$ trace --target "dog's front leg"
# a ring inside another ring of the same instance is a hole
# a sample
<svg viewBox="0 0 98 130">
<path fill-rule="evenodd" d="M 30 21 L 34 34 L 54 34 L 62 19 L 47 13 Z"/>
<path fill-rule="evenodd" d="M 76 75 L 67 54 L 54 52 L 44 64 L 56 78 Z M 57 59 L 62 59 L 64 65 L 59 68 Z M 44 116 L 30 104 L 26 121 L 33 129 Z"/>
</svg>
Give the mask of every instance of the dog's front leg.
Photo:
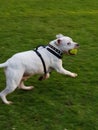
<svg viewBox="0 0 98 130">
<path fill-rule="evenodd" d="M 76 73 L 73 73 L 63 68 L 62 63 L 62 61 L 60 61 L 59 64 L 56 64 L 55 68 L 57 72 L 62 74 L 67 75 L 74 78 L 78 76 L 77 75 Z"/>
<path fill-rule="evenodd" d="M 62 74 L 67 75 L 74 78 L 78 75 L 75 73 L 73 73 L 67 70 L 62 67 L 55 69 L 58 70 L 56 71 Z"/>
<path fill-rule="evenodd" d="M 54 67 L 56 71 L 62 74 L 67 75 L 74 78 L 78 76 L 77 75 L 76 73 L 73 73 L 63 68 L 62 64 L 62 60 L 59 60 L 57 63 L 57 65 L 56 63 Z"/>
</svg>

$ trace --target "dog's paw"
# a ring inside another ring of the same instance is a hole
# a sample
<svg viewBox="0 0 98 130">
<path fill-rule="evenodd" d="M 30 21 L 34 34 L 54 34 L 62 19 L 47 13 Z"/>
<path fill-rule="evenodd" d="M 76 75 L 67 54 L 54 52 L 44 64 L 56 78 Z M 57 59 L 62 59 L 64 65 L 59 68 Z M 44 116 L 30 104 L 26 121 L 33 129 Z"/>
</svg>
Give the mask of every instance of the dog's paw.
<svg viewBox="0 0 98 130">
<path fill-rule="evenodd" d="M 26 90 L 30 90 L 34 88 L 34 86 L 20 86 L 19 89 Z"/>
<path fill-rule="evenodd" d="M 74 73 L 73 72 L 70 76 L 74 78 L 78 76 L 78 74 Z"/>
<path fill-rule="evenodd" d="M 11 101 L 6 101 L 8 102 L 3 102 L 8 105 L 10 105 L 14 103 Z"/>
</svg>

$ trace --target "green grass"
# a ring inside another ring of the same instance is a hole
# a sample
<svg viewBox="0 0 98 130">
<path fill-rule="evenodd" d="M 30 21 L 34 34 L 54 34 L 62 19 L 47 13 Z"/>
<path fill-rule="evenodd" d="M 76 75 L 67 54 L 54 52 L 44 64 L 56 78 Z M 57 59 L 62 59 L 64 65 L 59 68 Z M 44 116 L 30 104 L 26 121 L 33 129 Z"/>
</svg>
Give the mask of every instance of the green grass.
<svg viewBox="0 0 98 130">
<path fill-rule="evenodd" d="M 42 44 L 46 45 L 50 41 L 54 39 L 56 34 L 61 33 L 70 36 L 74 40 L 80 44 L 80 48 L 77 56 L 72 57 L 66 56 L 63 57 L 63 62 L 64 68 L 74 72 L 78 73 L 78 77 L 74 79 L 66 76 L 61 75 L 55 72 L 52 73 L 51 78 L 42 82 L 38 81 L 38 76 L 33 77 L 26 82 L 27 85 L 35 85 L 35 90 L 27 92 L 18 90 L 8 96 L 8 99 L 13 101 L 15 103 L 10 106 L 4 105 L 0 99 L 0 129 L 5 130 L 67 130 L 98 130 L 98 71 L 98 32 L 98 0 L 60 0 L 16 0 L 0 0 L 0 64 L 6 60 L 14 54 L 22 51 L 31 50 L 38 45 Z M 2 69 L 0 69 L 0 92 L 5 86 L 5 79 L 4 74 Z"/>
</svg>

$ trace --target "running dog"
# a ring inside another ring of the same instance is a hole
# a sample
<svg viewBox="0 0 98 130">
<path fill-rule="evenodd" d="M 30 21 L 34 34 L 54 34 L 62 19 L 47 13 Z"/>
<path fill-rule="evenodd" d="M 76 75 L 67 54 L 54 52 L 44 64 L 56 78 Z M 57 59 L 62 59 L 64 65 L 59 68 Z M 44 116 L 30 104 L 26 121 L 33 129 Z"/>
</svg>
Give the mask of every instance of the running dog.
<svg viewBox="0 0 98 130">
<path fill-rule="evenodd" d="M 24 52 L 18 53 L 14 55 L 10 58 L 4 63 L 0 64 L 0 68 L 4 68 L 6 79 L 6 87 L 0 94 L 0 96 L 2 100 L 5 104 L 11 104 L 12 102 L 7 100 L 6 96 L 11 93 L 18 87 L 25 90 L 30 90 L 34 87 L 32 86 L 28 86 L 28 87 L 24 85 L 24 81 L 28 79 L 29 77 L 33 75 L 38 74 L 42 75 L 40 78 L 40 80 L 49 78 L 49 74 L 52 70 L 56 70 L 58 72 L 62 74 L 67 75 L 74 78 L 75 77 L 78 75 L 75 73 L 73 73 L 63 68 L 62 63 L 62 56 L 63 54 L 67 54 L 70 55 L 70 50 L 79 47 L 79 44 L 75 42 L 69 37 L 65 36 L 61 34 L 57 34 L 59 35 L 56 35 L 56 39 L 50 42 L 48 45 L 44 46 L 37 47 L 36 49 Z"/>
</svg>

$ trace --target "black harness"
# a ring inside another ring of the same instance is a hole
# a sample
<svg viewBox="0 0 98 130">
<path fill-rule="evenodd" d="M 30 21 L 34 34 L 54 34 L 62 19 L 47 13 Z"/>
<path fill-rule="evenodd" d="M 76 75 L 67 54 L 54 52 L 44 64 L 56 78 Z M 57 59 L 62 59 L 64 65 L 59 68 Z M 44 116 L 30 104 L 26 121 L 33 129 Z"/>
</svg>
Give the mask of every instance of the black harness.
<svg viewBox="0 0 98 130">
<path fill-rule="evenodd" d="M 43 65 L 45 75 L 47 73 L 46 66 L 44 60 L 42 56 L 38 51 L 38 48 L 34 49 L 34 50 L 38 56 L 39 56 L 41 60 Z"/>
<path fill-rule="evenodd" d="M 35 52 L 39 57 L 40 58 L 43 65 L 44 71 L 44 76 L 42 76 L 38 79 L 41 80 L 45 78 L 43 77 L 47 75 L 45 74 L 49 73 L 47 72 L 45 62 L 41 54 L 39 53 L 38 48 L 41 47 L 48 49 L 47 50 L 58 58 L 61 59 L 62 58 L 62 54 L 64 54 L 59 50 L 53 46 L 49 44 L 48 46 L 39 46 L 33 50 L 35 51 Z"/>
<path fill-rule="evenodd" d="M 49 44 L 47 47 L 47 50 L 58 58 L 61 59 L 62 59 L 62 57 L 63 53 L 59 50 L 53 46 Z"/>
</svg>

